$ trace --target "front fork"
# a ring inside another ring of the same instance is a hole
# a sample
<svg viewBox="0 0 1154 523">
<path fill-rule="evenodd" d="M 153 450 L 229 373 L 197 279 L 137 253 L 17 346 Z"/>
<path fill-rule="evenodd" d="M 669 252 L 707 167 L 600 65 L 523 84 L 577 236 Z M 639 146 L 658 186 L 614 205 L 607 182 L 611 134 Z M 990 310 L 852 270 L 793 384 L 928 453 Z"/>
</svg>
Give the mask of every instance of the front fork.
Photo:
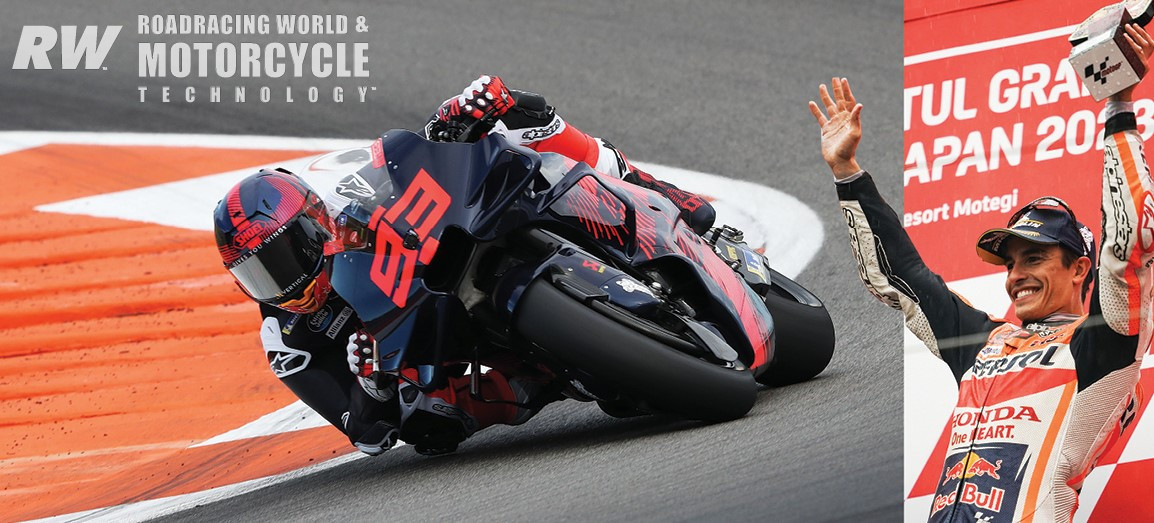
<svg viewBox="0 0 1154 523">
<path fill-rule="evenodd" d="M 710 229 L 703 237 L 707 243 L 713 246 L 715 251 L 750 287 L 758 295 L 764 297 L 772 285 L 771 273 L 773 272 L 764 256 L 753 250 L 745 243 L 743 232 L 727 224 L 721 227 Z"/>
</svg>

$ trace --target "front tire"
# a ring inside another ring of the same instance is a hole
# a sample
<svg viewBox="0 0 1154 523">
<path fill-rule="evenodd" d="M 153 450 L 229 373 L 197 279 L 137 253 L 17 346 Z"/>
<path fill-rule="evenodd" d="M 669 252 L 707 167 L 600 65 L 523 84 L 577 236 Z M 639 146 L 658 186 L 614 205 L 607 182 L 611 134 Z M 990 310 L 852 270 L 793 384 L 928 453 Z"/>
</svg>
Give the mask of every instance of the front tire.
<svg viewBox="0 0 1154 523">
<path fill-rule="evenodd" d="M 833 323 L 825 306 L 814 298 L 818 305 L 808 305 L 770 291 L 765 301 L 766 305 L 774 320 L 776 342 L 774 350 L 774 359 L 767 370 L 757 378 L 758 382 L 771 386 L 784 386 L 809 380 L 821 373 L 832 359 L 835 345 L 835 333 Z"/>
<path fill-rule="evenodd" d="M 628 396 L 640 399 L 656 409 L 689 419 L 715 422 L 741 418 L 751 409 L 756 399 L 757 385 L 750 372 L 728 369 L 682 353 L 598 313 L 543 279 L 529 284 L 518 304 L 513 326 L 527 339 L 539 346 L 565 365 L 577 368 L 615 387 Z"/>
</svg>

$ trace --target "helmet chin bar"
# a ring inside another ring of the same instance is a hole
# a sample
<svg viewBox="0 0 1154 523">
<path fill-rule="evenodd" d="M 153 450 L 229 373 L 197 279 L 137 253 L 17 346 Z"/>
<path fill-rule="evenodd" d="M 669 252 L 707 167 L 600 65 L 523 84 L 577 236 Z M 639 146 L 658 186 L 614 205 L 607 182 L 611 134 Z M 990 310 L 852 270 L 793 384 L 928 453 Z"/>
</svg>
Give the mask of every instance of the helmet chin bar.
<svg viewBox="0 0 1154 523">
<path fill-rule="evenodd" d="M 326 272 L 322 271 L 316 278 L 305 287 L 300 298 L 278 303 L 269 303 L 279 308 L 292 312 L 300 314 L 307 314 L 315 312 L 323 306 L 331 289 L 331 285 Z"/>
</svg>

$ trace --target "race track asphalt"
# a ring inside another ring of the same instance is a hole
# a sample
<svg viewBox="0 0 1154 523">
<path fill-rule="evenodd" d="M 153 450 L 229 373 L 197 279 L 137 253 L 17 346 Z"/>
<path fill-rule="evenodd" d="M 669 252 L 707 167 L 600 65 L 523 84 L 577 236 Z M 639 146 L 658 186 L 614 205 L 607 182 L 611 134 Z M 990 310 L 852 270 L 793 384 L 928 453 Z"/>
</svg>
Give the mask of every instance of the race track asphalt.
<svg viewBox="0 0 1154 523">
<path fill-rule="evenodd" d="M 839 332 L 838 350 L 827 372 L 812 382 L 763 392 L 752 412 L 740 421 L 707 426 L 653 417 L 619 420 L 605 416 L 593 405 L 569 401 L 554 405 L 522 427 L 497 427 L 475 435 L 454 455 L 430 459 L 405 448 L 167 517 L 167 521 L 385 520 L 646 521 L 897 521 L 901 516 L 902 487 L 901 326 L 899 315 L 878 303 L 858 282 L 830 175 L 820 158 L 817 129 L 805 105 L 832 74 L 850 78 L 864 109 L 866 135 L 858 155 L 889 201 L 900 208 L 902 7 L 899 1 L 816 0 L 807 2 L 737 0 L 695 1 L 437 1 L 433 2 L 273 1 L 181 2 L 164 7 L 153 1 L 114 0 L 105 4 L 7 3 L 0 21 L 0 59 L 12 58 L 21 24 L 126 26 L 102 71 L 10 71 L 0 75 L 0 129 L 228 133 L 367 138 L 391 127 L 416 127 L 441 102 L 481 73 L 500 74 L 510 86 L 541 92 L 573 124 L 620 147 L 632 158 L 758 182 L 791 194 L 817 211 L 825 230 L 824 247 L 798 279 L 826 301 Z M 138 13 L 275 13 L 362 14 L 370 26 L 370 78 L 292 81 L 298 86 L 375 85 L 369 102 L 204 104 L 139 102 L 137 86 L 232 84 L 216 79 L 138 79 L 135 41 L 210 41 L 210 37 L 140 37 L 133 24 Z"/>
</svg>

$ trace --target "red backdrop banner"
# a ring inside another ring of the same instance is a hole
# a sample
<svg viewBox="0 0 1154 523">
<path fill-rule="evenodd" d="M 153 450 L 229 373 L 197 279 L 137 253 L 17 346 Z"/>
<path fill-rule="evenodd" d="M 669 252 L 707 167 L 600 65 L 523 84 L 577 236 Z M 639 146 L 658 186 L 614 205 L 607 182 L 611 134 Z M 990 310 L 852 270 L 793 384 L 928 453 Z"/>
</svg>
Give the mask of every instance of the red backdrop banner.
<svg viewBox="0 0 1154 523">
<path fill-rule="evenodd" d="M 1094 101 L 1067 60 L 1071 47 L 1066 38 L 1076 25 L 1104 4 L 1077 0 L 907 0 L 905 8 L 904 225 L 929 266 L 948 282 L 1003 272 L 1004 268 L 984 263 L 974 253 L 976 239 L 986 229 L 1004 226 L 1014 210 L 1042 195 L 1064 198 L 1099 237 L 1104 103 Z M 1076 521 L 1154 521 L 1154 499 L 1134 493 L 1148 491 L 1142 478 L 1154 477 L 1154 416 L 1139 416 L 1119 443 L 1105 454 L 1083 489 Z M 925 464 L 907 463 L 922 470 L 907 496 L 912 499 L 930 495 L 941 470 L 943 439 Z M 1135 105 L 1139 129 L 1145 141 L 1154 133 L 1154 92 L 1146 81 L 1136 92 Z M 1154 391 L 1154 370 L 1143 369 L 1144 411 Z M 1003 292 L 995 278 L 967 287 L 989 294 Z M 1009 312 L 990 310 L 995 316 Z"/>
</svg>

